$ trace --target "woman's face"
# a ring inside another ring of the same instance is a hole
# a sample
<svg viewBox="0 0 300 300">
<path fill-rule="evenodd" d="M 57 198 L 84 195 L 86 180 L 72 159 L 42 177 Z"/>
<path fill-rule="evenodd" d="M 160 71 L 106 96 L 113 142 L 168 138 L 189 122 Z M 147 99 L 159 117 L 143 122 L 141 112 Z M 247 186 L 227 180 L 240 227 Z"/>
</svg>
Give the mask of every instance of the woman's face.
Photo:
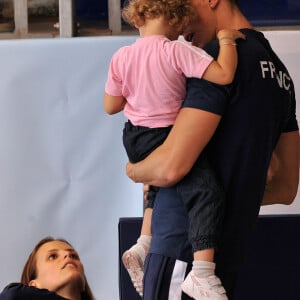
<svg viewBox="0 0 300 300">
<path fill-rule="evenodd" d="M 76 251 L 71 246 L 64 242 L 58 241 L 52 241 L 42 245 L 38 250 L 36 254 L 36 271 L 37 275 L 35 279 L 30 281 L 29 285 L 41 288 L 48 289 L 49 291 L 58 292 L 65 288 L 71 288 L 79 291 L 80 292 L 84 290 L 85 286 L 84 268 Z"/>
</svg>

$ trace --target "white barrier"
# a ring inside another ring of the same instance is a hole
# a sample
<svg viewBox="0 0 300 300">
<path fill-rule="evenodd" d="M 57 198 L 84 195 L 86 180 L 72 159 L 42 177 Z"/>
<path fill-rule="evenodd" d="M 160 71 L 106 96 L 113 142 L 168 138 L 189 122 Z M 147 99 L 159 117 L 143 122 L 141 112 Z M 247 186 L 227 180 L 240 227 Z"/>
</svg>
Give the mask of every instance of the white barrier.
<svg viewBox="0 0 300 300">
<path fill-rule="evenodd" d="M 0 142 L 0 257 L 1 261 L 0 276 L 0 290 L 10 281 L 19 281 L 21 269 L 34 244 L 45 235 L 67 238 L 79 252 L 85 265 L 87 276 L 97 299 L 118 299 L 118 240 L 117 229 L 119 217 L 142 216 L 142 196 L 141 185 L 134 185 L 125 175 L 125 164 L 127 160 L 121 141 L 122 128 L 124 120 L 122 115 L 108 116 L 103 112 L 102 103 L 103 90 L 110 58 L 116 49 L 135 40 L 137 36 L 34 40 L 18 40 L 0 41 Z M 290 32 L 267 32 L 282 59 L 286 62 L 296 85 L 296 94 L 300 96 L 300 48 L 297 44 L 300 39 L 300 31 Z M 262 213 L 300 213 L 299 195 L 295 204 L 289 207 L 270 207 Z M 298 120 L 300 115 L 298 106 Z"/>
</svg>

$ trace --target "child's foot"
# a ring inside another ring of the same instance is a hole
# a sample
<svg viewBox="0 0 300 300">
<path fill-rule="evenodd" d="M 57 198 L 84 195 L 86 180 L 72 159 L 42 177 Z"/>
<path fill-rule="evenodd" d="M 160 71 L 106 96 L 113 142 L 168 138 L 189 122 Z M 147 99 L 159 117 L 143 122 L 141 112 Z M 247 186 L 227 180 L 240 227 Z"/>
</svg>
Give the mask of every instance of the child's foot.
<svg viewBox="0 0 300 300">
<path fill-rule="evenodd" d="M 124 265 L 128 272 L 132 282 L 136 290 L 141 297 L 143 296 L 143 287 L 144 265 L 144 261 L 148 251 L 141 245 L 140 244 L 136 244 L 133 246 L 122 255 L 122 260 Z"/>
<path fill-rule="evenodd" d="M 217 276 L 213 275 L 204 278 L 196 277 L 192 270 L 188 275 L 185 280 L 181 285 L 183 292 L 192 298 L 198 300 L 210 299 L 211 300 L 228 300 L 225 289 L 224 289 L 220 280 Z"/>
</svg>

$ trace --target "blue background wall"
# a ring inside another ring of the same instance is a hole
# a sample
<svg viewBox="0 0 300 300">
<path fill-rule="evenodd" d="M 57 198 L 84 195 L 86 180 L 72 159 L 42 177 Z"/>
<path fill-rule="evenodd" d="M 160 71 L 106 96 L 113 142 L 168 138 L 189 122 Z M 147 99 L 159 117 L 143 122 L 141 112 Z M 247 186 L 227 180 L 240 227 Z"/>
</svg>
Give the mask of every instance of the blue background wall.
<svg viewBox="0 0 300 300">
<path fill-rule="evenodd" d="M 256 26 L 288 25 L 300 25 L 300 0 L 240 0 L 239 3 L 242 10 L 245 14 L 252 22 Z M 99 0 L 76 0 L 76 14 L 78 19 L 88 19 L 92 20 L 97 19 L 107 20 L 108 16 L 108 8 L 107 1 Z M 121 5 L 126 1 L 122 0 Z"/>
</svg>

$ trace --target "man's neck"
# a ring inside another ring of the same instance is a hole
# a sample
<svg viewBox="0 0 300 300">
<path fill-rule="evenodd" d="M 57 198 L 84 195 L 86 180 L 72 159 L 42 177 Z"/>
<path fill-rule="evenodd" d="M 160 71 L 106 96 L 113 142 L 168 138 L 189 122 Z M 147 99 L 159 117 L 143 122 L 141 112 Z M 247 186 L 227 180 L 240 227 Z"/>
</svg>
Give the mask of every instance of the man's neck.
<svg viewBox="0 0 300 300">
<path fill-rule="evenodd" d="M 238 8 L 239 7 L 232 6 L 227 4 L 223 5 L 222 4 L 223 3 L 221 0 L 220 5 L 218 8 L 219 12 L 217 15 L 218 21 L 218 30 L 225 28 L 230 28 L 238 30 L 239 29 L 246 28 L 253 29 L 253 27 L 251 24 Z"/>
</svg>

